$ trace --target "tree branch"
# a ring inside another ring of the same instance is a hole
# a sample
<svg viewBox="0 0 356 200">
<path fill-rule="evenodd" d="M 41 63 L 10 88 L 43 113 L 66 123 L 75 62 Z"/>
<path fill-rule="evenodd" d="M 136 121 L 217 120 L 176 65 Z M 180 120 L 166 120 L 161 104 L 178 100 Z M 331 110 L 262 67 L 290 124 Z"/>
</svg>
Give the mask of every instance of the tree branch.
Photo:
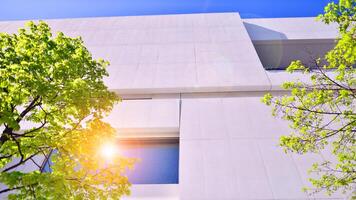
<svg viewBox="0 0 356 200">
<path fill-rule="evenodd" d="M 3 193 L 9 192 L 15 190 L 21 189 L 25 187 L 26 186 L 18 186 L 20 187 L 9 188 L 1 190 L 0 189 L 0 194 Z"/>
<path fill-rule="evenodd" d="M 11 134 L 12 139 L 13 139 L 17 146 L 18 152 L 19 150 L 20 158 L 20 162 L 22 162 L 24 158 L 24 156 L 22 152 L 20 142 L 12 135 Z"/>
<path fill-rule="evenodd" d="M 39 168 L 40 171 L 41 167 L 33 158 L 29 159 Z"/>
<path fill-rule="evenodd" d="M 8 172 L 8 171 L 13 169 L 25 163 L 29 160 L 31 159 L 39 153 L 41 152 L 38 152 L 34 154 L 25 159 L 24 159 L 16 164 L 1 171 L 4 172 Z"/>
<path fill-rule="evenodd" d="M 11 155 L 7 155 L 3 156 L 0 157 L 0 160 L 9 158 L 13 156 L 12 153 Z"/>
<path fill-rule="evenodd" d="M 311 110 L 309 109 L 296 106 L 285 105 L 278 103 L 274 101 L 272 101 L 272 103 L 278 105 L 282 107 L 284 107 L 300 110 L 307 111 L 313 113 L 321 114 L 330 115 L 342 115 L 340 114 L 347 115 L 352 115 L 350 116 L 356 115 L 355 113 L 346 114 L 342 113 L 334 112 L 327 112 L 319 111 Z"/>
<path fill-rule="evenodd" d="M 342 85 L 332 79 L 327 75 L 325 73 L 323 70 L 315 60 L 315 62 L 316 66 L 320 73 L 328 80 L 337 86 L 346 90 L 351 90 L 353 93 L 353 90 L 352 89 Z"/>
<path fill-rule="evenodd" d="M 16 138 L 21 137 L 35 137 L 33 136 L 27 136 L 27 135 L 37 131 L 41 129 L 48 123 L 47 118 L 48 113 L 43 109 L 41 105 L 39 105 L 40 107 L 43 111 L 45 113 L 44 120 L 39 127 L 37 127 L 31 130 L 27 131 L 22 134 L 13 134 L 16 135 Z"/>
<path fill-rule="evenodd" d="M 36 96 L 32 101 L 27 107 L 25 110 L 23 110 L 19 116 L 19 118 L 15 121 L 19 122 L 23 119 L 24 115 L 25 117 L 27 113 L 28 113 L 34 108 L 39 105 L 40 105 L 40 102 L 37 103 L 37 102 L 40 98 L 40 96 Z"/>
</svg>

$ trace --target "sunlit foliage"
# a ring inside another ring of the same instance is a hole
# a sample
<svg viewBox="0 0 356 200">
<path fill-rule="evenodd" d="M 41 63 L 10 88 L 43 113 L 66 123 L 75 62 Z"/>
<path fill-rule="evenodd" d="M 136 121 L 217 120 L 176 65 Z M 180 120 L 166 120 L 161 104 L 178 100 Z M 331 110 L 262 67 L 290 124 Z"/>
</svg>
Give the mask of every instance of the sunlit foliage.
<svg viewBox="0 0 356 200">
<path fill-rule="evenodd" d="M 325 13 L 318 18 L 327 23 L 338 23 L 340 35 L 336 42 L 336 46 L 325 55 L 325 57 L 315 59 L 313 63 L 303 63 L 300 61 L 294 61 L 286 70 L 290 72 L 301 71 L 307 76 L 311 77 L 310 82 L 293 81 L 284 83 L 283 88 L 290 91 L 290 94 L 280 97 L 274 97 L 270 94 L 265 95 L 263 101 L 268 105 L 272 105 L 273 109 L 273 115 L 278 116 L 290 122 L 290 126 L 294 131 L 289 135 L 280 137 L 280 145 L 284 148 L 286 152 L 295 152 L 301 154 L 312 152 L 320 153 L 322 150 L 328 151 L 335 156 L 336 162 L 329 160 L 319 163 L 315 163 L 310 170 L 318 176 L 309 179 L 315 188 L 306 189 L 313 192 L 324 191 L 330 194 L 336 191 L 353 192 L 356 188 L 356 150 L 355 139 L 356 114 L 355 110 L 356 104 L 356 72 L 355 68 L 356 64 L 356 0 L 342 0 L 338 3 L 329 3 L 325 8 Z"/>
<path fill-rule="evenodd" d="M 123 195 L 129 194 L 129 182 L 122 172 L 128 167 L 132 166 L 134 161 L 116 157 L 109 163 L 105 161 L 99 153 L 99 148 L 107 142 L 115 140 L 115 130 L 100 120 L 113 106 L 119 99 L 115 93 L 109 91 L 103 82 L 103 77 L 108 75 L 106 71 L 107 61 L 93 59 L 91 54 L 85 47 L 81 38 L 70 38 L 60 32 L 52 35 L 50 27 L 42 21 L 37 24 L 31 22 L 14 34 L 0 33 L 0 129 L 1 133 L 0 142 L 0 181 L 7 186 L 0 193 L 10 192 L 9 199 L 117 199 Z M 39 158 L 46 158 L 52 150 L 58 152 L 53 157 L 52 173 L 41 173 L 42 163 Z M 28 166 L 34 165 L 36 169 L 28 171 L 22 169 L 24 165 Z"/>
</svg>

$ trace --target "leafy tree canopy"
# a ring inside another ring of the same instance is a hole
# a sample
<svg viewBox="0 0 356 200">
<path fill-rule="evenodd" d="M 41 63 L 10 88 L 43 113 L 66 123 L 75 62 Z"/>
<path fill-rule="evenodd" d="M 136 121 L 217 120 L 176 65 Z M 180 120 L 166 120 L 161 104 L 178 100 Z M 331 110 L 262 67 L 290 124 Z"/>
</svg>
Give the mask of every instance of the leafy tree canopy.
<svg viewBox="0 0 356 200">
<path fill-rule="evenodd" d="M 115 130 L 100 120 L 113 106 L 119 99 L 117 95 L 109 91 L 103 82 L 103 77 L 108 75 L 106 71 L 107 62 L 102 60 L 95 60 L 85 47 L 81 38 L 70 38 L 60 32 L 53 36 L 47 23 L 41 22 L 37 24 L 30 22 L 16 34 L 0 33 L 0 129 L 2 133 L 0 139 L 0 181 L 8 187 L 0 193 L 10 192 L 9 199 L 116 199 L 125 194 L 129 194 L 129 183 L 123 173 L 126 168 L 132 166 L 133 161 L 121 158 L 115 158 L 109 162 L 105 162 L 98 153 L 101 146 L 115 138 Z M 42 163 L 38 162 L 39 158 L 46 158 L 53 149 L 58 153 L 53 158 L 52 173 L 40 173 Z M 35 170 L 27 171 L 21 170 L 24 165 L 31 165 L 36 166 Z"/>
<path fill-rule="evenodd" d="M 319 16 L 319 18 L 326 23 L 337 23 L 339 26 L 340 35 L 336 42 L 336 46 L 325 55 L 325 57 L 316 59 L 313 64 L 307 64 L 300 61 L 293 61 L 287 69 L 288 72 L 301 71 L 311 77 L 310 83 L 306 83 L 298 81 L 284 83 L 283 88 L 291 91 L 290 95 L 274 97 L 270 94 L 265 95 L 263 101 L 268 105 L 273 105 L 273 115 L 277 115 L 290 122 L 290 126 L 294 131 L 289 135 L 280 138 L 280 145 L 288 152 L 295 152 L 301 154 L 309 152 L 315 152 L 319 153 L 323 150 L 330 151 L 335 157 L 336 161 L 332 162 L 330 160 L 320 163 L 315 163 L 312 167 L 311 172 L 316 172 L 319 176 L 310 179 L 311 183 L 316 187 L 312 191 L 317 192 L 323 190 L 330 194 L 338 190 L 346 192 L 355 190 L 356 176 L 356 154 L 355 135 L 356 115 L 355 111 L 356 83 L 355 69 L 356 61 L 356 0 L 340 0 L 339 3 L 329 3 L 325 8 L 325 14 Z"/>
</svg>

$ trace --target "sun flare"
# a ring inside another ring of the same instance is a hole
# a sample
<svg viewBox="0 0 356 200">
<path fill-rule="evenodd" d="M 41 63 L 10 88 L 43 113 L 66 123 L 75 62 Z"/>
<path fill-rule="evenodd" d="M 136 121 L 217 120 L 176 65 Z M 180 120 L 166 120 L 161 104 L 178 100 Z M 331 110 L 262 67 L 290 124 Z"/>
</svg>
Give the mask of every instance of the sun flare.
<svg viewBox="0 0 356 200">
<path fill-rule="evenodd" d="M 116 145 L 112 143 L 108 143 L 104 144 L 101 148 L 101 154 L 104 158 L 109 159 L 111 159 L 116 156 L 118 152 L 118 148 L 117 145 Z"/>
</svg>

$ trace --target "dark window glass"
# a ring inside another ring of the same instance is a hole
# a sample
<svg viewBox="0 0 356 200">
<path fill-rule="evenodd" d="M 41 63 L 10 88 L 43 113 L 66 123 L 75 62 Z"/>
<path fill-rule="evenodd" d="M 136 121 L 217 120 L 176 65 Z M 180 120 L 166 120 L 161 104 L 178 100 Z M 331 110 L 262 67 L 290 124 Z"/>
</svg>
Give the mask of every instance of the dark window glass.
<svg viewBox="0 0 356 200">
<path fill-rule="evenodd" d="M 133 170 L 128 170 L 126 175 L 128 176 L 129 181 L 133 184 L 178 184 L 179 148 L 179 144 L 178 140 L 174 139 L 164 140 L 160 139 L 142 140 L 129 140 L 122 140 L 118 141 L 120 155 L 124 157 L 131 158 L 136 158 L 139 160 L 135 165 Z M 50 167 L 51 163 L 50 158 L 43 166 L 42 172 L 52 172 Z"/>
<path fill-rule="evenodd" d="M 127 175 L 131 183 L 136 184 L 174 184 L 178 183 L 179 150 L 179 146 L 178 141 L 174 140 L 153 140 L 149 141 L 145 140 L 139 141 L 121 141 L 119 142 L 121 154 L 125 157 L 134 158 L 138 158 L 139 160 L 135 165 L 134 170 L 128 171 Z"/>
</svg>

